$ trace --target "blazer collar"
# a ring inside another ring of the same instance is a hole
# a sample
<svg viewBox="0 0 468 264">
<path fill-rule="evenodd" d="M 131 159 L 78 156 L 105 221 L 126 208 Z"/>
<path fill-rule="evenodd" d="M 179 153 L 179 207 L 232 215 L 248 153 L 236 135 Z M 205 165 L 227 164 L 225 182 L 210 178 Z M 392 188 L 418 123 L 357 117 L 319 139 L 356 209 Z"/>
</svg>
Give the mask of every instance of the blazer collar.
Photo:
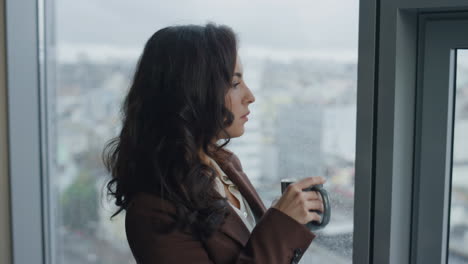
<svg viewBox="0 0 468 264">
<path fill-rule="evenodd" d="M 244 198 L 249 204 L 255 216 L 256 222 L 258 222 L 266 211 L 266 209 L 261 199 L 253 186 L 243 171 L 239 160 L 236 155 L 229 151 L 221 148 L 216 154 L 214 158 L 223 171 L 227 174 L 230 179 L 237 187 Z M 226 218 L 225 223 L 221 226 L 220 230 L 243 245 L 246 244 L 250 236 L 250 232 L 232 207 L 229 207 L 230 215 Z"/>
</svg>

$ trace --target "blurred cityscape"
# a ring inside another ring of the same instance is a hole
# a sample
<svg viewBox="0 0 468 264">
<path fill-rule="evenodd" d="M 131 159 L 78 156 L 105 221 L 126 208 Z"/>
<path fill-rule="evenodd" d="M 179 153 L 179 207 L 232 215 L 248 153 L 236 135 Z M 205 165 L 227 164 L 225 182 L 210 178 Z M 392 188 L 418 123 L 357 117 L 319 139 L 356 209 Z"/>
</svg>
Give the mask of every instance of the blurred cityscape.
<svg viewBox="0 0 468 264">
<path fill-rule="evenodd" d="M 468 169 L 468 72 L 468 50 L 459 50 L 457 58 L 456 91 L 455 113 L 453 151 L 452 180 L 452 187 L 450 215 L 449 252 L 449 256 L 448 263 L 453 264 L 457 264 L 468 263 Z"/>
<path fill-rule="evenodd" d="M 245 171 L 259 192 L 267 208 L 280 195 L 280 180 L 284 178 L 300 178 L 319 175 L 325 176 L 332 206 L 332 220 L 325 230 L 320 231 L 301 263 L 352 263 L 355 142 L 356 134 L 356 62 L 332 61 L 321 59 L 309 59 L 284 61 L 263 57 L 243 57 L 245 80 L 258 100 L 250 107 L 251 113 L 244 136 L 232 140 L 228 147 L 238 155 Z M 55 228 L 54 241 L 54 255 L 58 263 L 135 263 L 127 245 L 122 214 L 110 221 L 110 217 L 114 210 L 104 195 L 104 184 L 109 178 L 102 164 L 100 156 L 104 144 L 118 133 L 120 128 L 120 105 L 129 85 L 136 61 L 120 60 L 94 61 L 84 53 L 78 60 L 71 62 L 59 62 L 56 66 L 56 80 L 54 95 L 55 109 L 51 116 L 55 122 L 50 131 L 53 141 L 51 147 L 55 163 L 50 182 L 53 192 Z M 468 240 L 468 142 L 464 139 L 457 140 L 457 135 L 467 135 L 468 128 L 468 63 L 458 81 L 455 146 L 454 156 L 450 251 L 455 263 L 468 263 Z"/>
</svg>

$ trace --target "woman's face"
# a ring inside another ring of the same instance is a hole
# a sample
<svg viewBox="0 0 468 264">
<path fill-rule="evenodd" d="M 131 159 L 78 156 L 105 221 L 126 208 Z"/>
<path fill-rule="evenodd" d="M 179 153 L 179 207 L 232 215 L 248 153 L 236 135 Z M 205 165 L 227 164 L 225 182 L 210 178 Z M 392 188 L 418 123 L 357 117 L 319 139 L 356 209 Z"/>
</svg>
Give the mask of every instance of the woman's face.
<svg viewBox="0 0 468 264">
<path fill-rule="evenodd" d="M 233 80 L 231 87 L 225 97 L 225 104 L 228 109 L 232 112 L 234 116 L 234 120 L 232 124 L 228 127 L 226 129 L 229 134 L 232 138 L 241 136 L 244 132 L 244 125 L 249 120 L 247 116 L 250 112 L 248 108 L 250 104 L 254 102 L 255 98 L 251 91 L 246 84 L 243 79 L 243 68 L 239 57 L 237 57 Z"/>
</svg>

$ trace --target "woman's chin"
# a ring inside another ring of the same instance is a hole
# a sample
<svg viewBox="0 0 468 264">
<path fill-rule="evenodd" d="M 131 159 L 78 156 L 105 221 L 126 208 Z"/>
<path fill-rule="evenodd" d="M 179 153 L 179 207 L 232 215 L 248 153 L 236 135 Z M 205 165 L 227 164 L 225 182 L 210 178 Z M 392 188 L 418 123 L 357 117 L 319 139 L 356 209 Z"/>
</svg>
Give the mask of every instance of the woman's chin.
<svg viewBox="0 0 468 264">
<path fill-rule="evenodd" d="M 243 135 L 245 131 L 244 125 L 243 125 L 235 127 L 232 126 L 227 129 L 227 133 L 228 132 L 230 138 L 235 138 L 239 137 Z M 223 136 L 218 137 L 218 140 L 226 139 L 228 137 L 225 135 L 221 135 Z"/>
<path fill-rule="evenodd" d="M 244 129 L 242 126 L 242 128 L 238 130 L 234 133 L 231 134 L 231 138 L 236 138 L 242 136 L 244 133 Z"/>
</svg>

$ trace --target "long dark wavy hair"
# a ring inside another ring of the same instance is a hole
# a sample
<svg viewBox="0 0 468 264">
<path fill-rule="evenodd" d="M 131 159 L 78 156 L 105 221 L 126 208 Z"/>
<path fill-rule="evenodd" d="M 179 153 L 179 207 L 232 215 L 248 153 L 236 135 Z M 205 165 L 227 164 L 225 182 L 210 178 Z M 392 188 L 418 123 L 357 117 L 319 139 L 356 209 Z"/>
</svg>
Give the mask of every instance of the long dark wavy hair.
<svg viewBox="0 0 468 264">
<path fill-rule="evenodd" d="M 176 208 L 176 224 L 173 228 L 188 228 L 197 239 L 206 239 L 221 225 L 227 214 L 227 201 L 214 190 L 215 171 L 201 161 L 200 152 L 210 155 L 226 145 L 230 138 L 226 128 L 234 121 L 234 116 L 225 105 L 225 96 L 231 86 L 237 55 L 237 41 L 235 33 L 227 26 L 210 23 L 203 26 L 189 25 L 166 27 L 156 32 L 147 42 L 137 65 L 133 81 L 121 108 L 122 126 L 121 133 L 106 144 L 102 156 L 105 165 L 112 177 L 107 184 L 107 194 L 113 198 L 118 208 L 112 217 L 127 209 L 136 193 L 141 192 L 151 193 L 171 202 Z M 219 145 L 213 140 L 221 134 L 225 136 L 224 144 Z"/>
</svg>

